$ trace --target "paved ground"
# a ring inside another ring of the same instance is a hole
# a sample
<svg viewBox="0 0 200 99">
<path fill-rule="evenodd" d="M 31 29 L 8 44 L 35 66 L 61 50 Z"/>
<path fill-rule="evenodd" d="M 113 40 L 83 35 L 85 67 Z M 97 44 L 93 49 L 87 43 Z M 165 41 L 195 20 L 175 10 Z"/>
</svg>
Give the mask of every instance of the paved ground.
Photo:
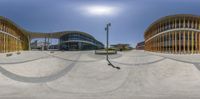
<svg viewBox="0 0 200 99">
<path fill-rule="evenodd" d="M 108 66 L 104 55 L 94 55 L 94 51 L 72 52 L 60 52 L 58 51 L 54 53 L 47 52 L 31 51 L 23 52 L 19 55 L 13 52 L 13 56 L 8 57 L 4 54 L 0 54 L 0 99 L 4 98 L 11 99 L 199 99 L 200 97 L 200 61 L 200 55 L 180 55 L 164 54 L 141 51 L 120 52 L 118 55 L 111 55 L 110 58 L 111 62 L 116 66 L 122 67 L 120 70 Z"/>
</svg>

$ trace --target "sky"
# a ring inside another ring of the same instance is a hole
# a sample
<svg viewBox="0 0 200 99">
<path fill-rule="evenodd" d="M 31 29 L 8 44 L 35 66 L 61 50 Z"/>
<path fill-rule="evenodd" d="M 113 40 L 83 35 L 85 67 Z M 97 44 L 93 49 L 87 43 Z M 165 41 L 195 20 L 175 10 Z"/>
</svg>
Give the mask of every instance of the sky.
<svg viewBox="0 0 200 99">
<path fill-rule="evenodd" d="M 148 27 L 152 23 L 158 19 L 165 16 L 169 15 L 180 14 L 189 14 L 200 15 L 200 0 L 0 0 L 0 15 L 8 18 L 13 21 L 20 26 L 29 31 L 36 32 L 45 32 L 72 31 L 81 31 L 90 34 L 96 38 L 96 39 L 105 44 L 106 40 L 106 36 L 105 27 L 107 23 L 111 23 L 109 38 L 110 45 L 111 44 L 126 43 L 131 45 L 133 48 L 139 42 L 144 41 L 144 32 Z M 56 42 L 56 39 L 51 42 Z"/>
</svg>

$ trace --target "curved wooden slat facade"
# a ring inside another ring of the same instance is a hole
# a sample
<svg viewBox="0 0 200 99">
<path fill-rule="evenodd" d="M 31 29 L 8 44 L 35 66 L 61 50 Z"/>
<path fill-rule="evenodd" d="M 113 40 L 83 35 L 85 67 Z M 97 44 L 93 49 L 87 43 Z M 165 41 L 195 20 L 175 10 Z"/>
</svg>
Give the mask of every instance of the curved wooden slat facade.
<svg viewBox="0 0 200 99">
<path fill-rule="evenodd" d="M 63 35 L 74 33 L 78 33 L 89 37 L 95 41 L 101 43 L 98 41 L 92 36 L 91 35 L 84 32 L 76 31 L 65 31 L 50 33 L 49 33 L 31 32 L 24 29 L 20 27 L 16 24 L 10 20 L 4 17 L 0 16 L 0 53 L 11 52 L 15 51 L 26 50 L 30 49 L 30 43 L 31 39 L 36 38 L 43 38 L 47 39 L 52 38 L 60 39 Z M 99 48 L 99 45 L 95 45 L 98 46 Z"/>
<path fill-rule="evenodd" d="M 191 54 L 200 53 L 200 16 L 184 14 L 179 14 L 177 15 L 167 16 L 160 19 L 151 24 L 145 32 L 144 36 L 145 40 L 145 50 L 155 52 L 169 53 L 186 54 Z"/>
<path fill-rule="evenodd" d="M 7 52 L 17 51 L 22 50 L 27 50 L 28 48 L 28 39 L 26 33 L 12 22 L 9 20 L 3 17 L 0 17 L 0 53 Z"/>
</svg>

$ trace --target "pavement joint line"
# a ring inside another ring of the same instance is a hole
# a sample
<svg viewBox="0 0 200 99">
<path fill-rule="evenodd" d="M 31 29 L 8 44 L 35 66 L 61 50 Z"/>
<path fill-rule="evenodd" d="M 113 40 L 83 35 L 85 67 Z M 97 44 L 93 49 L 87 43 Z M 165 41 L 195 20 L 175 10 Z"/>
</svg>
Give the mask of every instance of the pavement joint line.
<svg viewBox="0 0 200 99">
<path fill-rule="evenodd" d="M 152 64 L 165 60 L 167 58 L 163 58 L 155 61 L 144 63 L 132 64 L 122 63 L 114 61 L 112 61 L 112 62 L 124 65 L 130 66 L 134 66 L 135 64 L 135 66 L 146 65 Z"/>
<path fill-rule="evenodd" d="M 47 54 L 49 56 L 45 56 L 33 59 L 29 60 L 22 61 L 14 62 L 8 62 L 0 63 L 1 65 L 8 64 L 18 64 L 30 62 L 35 61 L 41 59 L 43 59 L 51 57 L 51 56 Z M 46 54 L 45 51 L 44 54 Z"/>
<path fill-rule="evenodd" d="M 60 92 L 64 93 L 77 94 L 101 94 L 110 93 L 118 90 L 124 86 L 127 82 L 129 77 L 130 77 L 130 73 L 131 73 L 129 69 L 128 69 L 127 73 L 128 71 L 128 73 L 125 79 L 122 84 L 114 89 L 106 91 L 98 92 L 73 92 L 67 91 L 63 91 L 56 89 L 52 88 L 46 83 L 45 82 L 46 87 L 50 89 L 51 90 Z"/>
<path fill-rule="evenodd" d="M 43 52 L 47 55 L 49 56 L 45 56 L 34 59 L 24 61 L 14 62 L 8 62 L 0 63 L 1 65 L 10 64 L 18 64 L 30 62 L 35 61 L 41 59 L 49 58 L 50 56 L 60 59 L 69 61 L 78 62 L 95 62 L 103 60 L 104 58 L 99 59 L 90 61 L 86 61 L 74 60 L 63 58 L 55 55 L 57 55 L 62 54 L 60 53 L 52 55 L 46 52 Z M 120 57 L 123 55 L 119 56 Z"/>
<path fill-rule="evenodd" d="M 142 55 L 138 56 L 126 56 L 129 57 L 145 57 L 154 56 L 152 55 Z"/>
<path fill-rule="evenodd" d="M 5 76 L 11 79 L 22 82 L 31 83 L 39 83 L 52 81 L 57 79 L 63 76 L 69 72 L 70 70 L 71 72 L 71 69 L 75 66 L 76 62 L 72 62 L 71 64 L 67 66 L 63 69 L 59 71 L 58 72 L 48 76 L 40 77 L 29 77 L 23 76 L 16 74 L 13 73 L 5 69 L 1 66 L 0 67 L 0 72 Z M 76 58 L 79 59 L 81 54 L 78 54 L 80 55 Z"/>
<path fill-rule="evenodd" d="M 18 64 L 30 62 L 42 59 L 49 58 L 51 56 L 43 56 L 45 57 L 40 57 L 35 59 L 23 61 L 15 62 L 8 62 L 0 63 L 1 65 L 8 64 Z"/>
<path fill-rule="evenodd" d="M 103 60 L 103 59 L 91 61 L 82 61 L 69 59 L 64 58 L 54 55 L 52 55 L 48 53 L 45 53 L 53 57 L 64 60 L 75 62 L 94 62 L 98 61 Z M 80 54 L 79 52 L 78 56 Z M 58 55 L 59 55 L 59 54 L 58 53 Z"/>
<path fill-rule="evenodd" d="M 75 62 L 96 62 L 102 60 L 103 60 L 103 59 L 91 61 L 85 61 L 75 60 L 63 58 L 58 56 L 53 56 L 52 54 L 53 57 L 64 60 Z"/>
<path fill-rule="evenodd" d="M 56 58 L 58 58 L 64 60 L 76 62 L 95 62 L 100 61 L 106 58 L 104 58 L 104 57 L 99 59 L 93 60 L 82 61 L 78 60 L 74 60 L 68 59 L 54 55 L 50 55 Z M 116 58 L 118 58 L 122 56 L 121 54 L 119 57 Z"/>
<path fill-rule="evenodd" d="M 193 64 L 196 68 L 200 71 L 200 64 Z"/>
<path fill-rule="evenodd" d="M 158 56 L 167 58 L 168 59 L 169 59 L 180 62 L 185 63 L 191 64 L 195 66 L 199 71 L 200 69 L 200 62 L 192 62 L 180 60 L 168 57 L 160 55 L 155 55 L 157 54 L 148 53 L 150 54 Z"/>
<path fill-rule="evenodd" d="M 24 61 L 14 62 L 5 62 L 7 63 L 3 62 L 5 63 L 0 63 L 1 65 L 12 64 L 18 64 L 30 62 L 42 59 L 47 59 L 45 58 L 54 57 L 52 55 L 48 54 L 45 52 L 44 53 L 49 56 L 45 56 L 34 59 Z M 58 56 L 60 54 L 59 52 Z M 56 53 L 56 55 L 57 55 L 57 54 Z"/>
<path fill-rule="evenodd" d="M 192 62 L 181 60 L 168 57 L 162 55 L 158 55 L 151 53 L 147 53 L 149 54 L 157 56 L 164 57 L 168 59 L 170 59 L 176 61 L 183 62 L 183 63 L 196 64 L 200 64 L 200 62 Z"/>
</svg>

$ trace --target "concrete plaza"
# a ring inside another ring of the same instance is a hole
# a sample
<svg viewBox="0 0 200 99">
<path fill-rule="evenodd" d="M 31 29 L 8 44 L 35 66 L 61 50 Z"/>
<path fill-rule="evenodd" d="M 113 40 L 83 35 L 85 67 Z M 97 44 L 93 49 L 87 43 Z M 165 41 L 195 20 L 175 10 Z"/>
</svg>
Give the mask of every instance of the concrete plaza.
<svg viewBox="0 0 200 99">
<path fill-rule="evenodd" d="M 108 66 L 104 55 L 95 55 L 93 51 L 68 51 L 64 52 L 58 51 L 51 53 L 47 51 L 24 51 L 18 56 L 15 52 L 11 57 L 6 57 L 6 54 L 0 54 L 0 99 L 4 98 L 9 99 L 199 99 L 200 97 L 200 61 L 200 55 L 194 55 L 164 54 L 133 50 L 134 51 L 120 52 L 116 55 L 110 55 L 110 59 L 113 65 L 120 67 L 120 70 Z"/>
</svg>

